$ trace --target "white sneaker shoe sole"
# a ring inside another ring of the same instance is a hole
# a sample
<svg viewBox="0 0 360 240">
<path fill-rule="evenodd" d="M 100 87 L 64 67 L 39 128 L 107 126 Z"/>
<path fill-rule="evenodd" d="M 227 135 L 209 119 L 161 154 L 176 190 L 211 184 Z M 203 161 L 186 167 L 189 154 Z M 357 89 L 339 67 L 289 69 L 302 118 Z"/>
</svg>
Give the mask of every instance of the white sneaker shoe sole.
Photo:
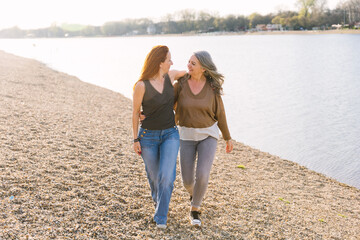
<svg viewBox="0 0 360 240">
<path fill-rule="evenodd" d="M 201 226 L 201 221 L 196 219 L 193 219 L 190 217 L 191 224 L 194 226 L 199 227 Z"/>
<path fill-rule="evenodd" d="M 166 229 L 167 227 L 167 225 L 163 224 L 157 224 L 157 226 L 156 224 L 157 228 L 162 229 Z"/>
</svg>

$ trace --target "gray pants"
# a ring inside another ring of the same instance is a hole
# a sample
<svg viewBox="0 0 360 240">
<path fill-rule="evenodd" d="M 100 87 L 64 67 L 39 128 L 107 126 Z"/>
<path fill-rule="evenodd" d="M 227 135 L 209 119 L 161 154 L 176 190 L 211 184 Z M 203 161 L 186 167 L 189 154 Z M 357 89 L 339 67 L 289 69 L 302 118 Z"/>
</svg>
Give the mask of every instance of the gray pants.
<svg viewBox="0 0 360 240">
<path fill-rule="evenodd" d="M 199 141 L 192 141 L 180 140 L 180 161 L 182 178 L 184 186 L 189 193 L 192 197 L 192 201 L 191 204 L 193 207 L 200 208 L 200 206 L 207 189 L 210 172 L 212 166 L 216 151 L 217 143 L 217 139 L 211 137 L 207 137 L 206 139 Z M 198 155 L 197 162 L 196 159 L 196 155 Z"/>
</svg>

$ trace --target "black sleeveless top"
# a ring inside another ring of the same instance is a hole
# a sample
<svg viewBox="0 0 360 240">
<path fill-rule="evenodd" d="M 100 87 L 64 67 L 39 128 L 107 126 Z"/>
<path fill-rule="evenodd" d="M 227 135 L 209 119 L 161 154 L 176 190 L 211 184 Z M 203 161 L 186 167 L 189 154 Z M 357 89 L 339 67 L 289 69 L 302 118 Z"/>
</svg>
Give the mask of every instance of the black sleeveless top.
<svg viewBox="0 0 360 240">
<path fill-rule="evenodd" d="M 145 91 L 143 99 L 142 104 L 143 111 L 146 117 L 143 121 L 141 125 L 142 128 L 153 130 L 162 130 L 170 128 L 175 126 L 175 120 L 173 108 L 174 102 L 174 88 L 167 73 L 164 80 L 164 87 L 161 95 L 151 84 L 149 80 L 144 80 L 145 87 Z"/>
</svg>

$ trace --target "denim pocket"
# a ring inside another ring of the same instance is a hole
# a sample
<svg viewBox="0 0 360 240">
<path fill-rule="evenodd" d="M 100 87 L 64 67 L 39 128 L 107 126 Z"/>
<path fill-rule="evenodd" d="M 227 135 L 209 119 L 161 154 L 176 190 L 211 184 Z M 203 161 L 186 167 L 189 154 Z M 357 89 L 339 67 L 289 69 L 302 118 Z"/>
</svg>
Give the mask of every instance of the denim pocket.
<svg viewBox="0 0 360 240">
<path fill-rule="evenodd" d="M 151 130 L 140 128 L 139 135 L 140 143 L 142 148 L 151 148 L 153 147 L 159 143 L 159 134 L 160 130 Z"/>
<path fill-rule="evenodd" d="M 143 128 L 140 128 L 139 132 L 138 133 L 138 138 L 141 140 L 146 134 L 148 130 Z"/>
</svg>

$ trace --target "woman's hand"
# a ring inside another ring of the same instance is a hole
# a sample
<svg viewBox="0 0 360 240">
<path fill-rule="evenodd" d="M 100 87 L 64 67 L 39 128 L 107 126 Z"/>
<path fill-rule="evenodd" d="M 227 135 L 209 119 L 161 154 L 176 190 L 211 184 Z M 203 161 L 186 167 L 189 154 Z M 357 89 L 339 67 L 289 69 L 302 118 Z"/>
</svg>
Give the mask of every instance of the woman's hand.
<svg viewBox="0 0 360 240">
<path fill-rule="evenodd" d="M 140 112 L 139 117 L 141 123 L 146 117 L 143 112 Z"/>
<path fill-rule="evenodd" d="M 134 145 L 133 145 L 135 153 L 137 153 L 140 157 L 141 155 L 141 149 L 140 142 L 134 142 Z"/>
<path fill-rule="evenodd" d="M 233 143 L 231 139 L 229 140 L 227 140 L 226 143 L 226 153 L 230 153 L 233 149 Z"/>
</svg>

